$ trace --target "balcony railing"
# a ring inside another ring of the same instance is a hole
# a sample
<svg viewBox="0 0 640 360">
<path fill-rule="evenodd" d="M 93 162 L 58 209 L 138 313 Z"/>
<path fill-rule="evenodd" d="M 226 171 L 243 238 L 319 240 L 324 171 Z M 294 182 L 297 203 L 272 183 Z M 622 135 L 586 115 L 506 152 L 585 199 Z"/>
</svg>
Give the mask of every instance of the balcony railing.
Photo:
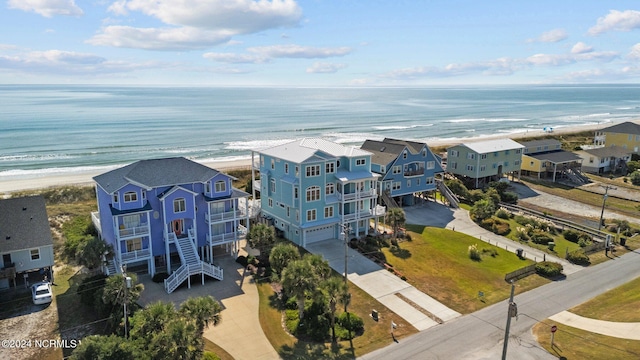
<svg viewBox="0 0 640 360">
<path fill-rule="evenodd" d="M 247 215 L 245 208 L 240 208 L 235 210 L 219 213 L 208 213 L 206 219 L 208 223 L 224 222 L 233 220 L 235 219 L 239 219 Z"/>
<path fill-rule="evenodd" d="M 140 260 L 148 260 L 151 255 L 150 250 L 148 249 L 140 249 L 142 250 L 137 250 L 128 252 L 126 253 L 122 253 L 121 256 L 122 263 L 134 262 Z"/>
<path fill-rule="evenodd" d="M 376 190 L 374 189 L 370 189 L 368 190 L 364 190 L 345 194 L 338 192 L 335 193 L 337 196 L 339 200 L 344 201 L 366 198 L 375 197 L 376 195 Z"/>
<path fill-rule="evenodd" d="M 127 228 L 123 228 L 119 229 L 119 237 L 121 238 L 134 237 L 138 237 L 146 235 L 150 234 L 149 233 L 149 227 L 146 225 L 148 224 L 144 224 L 139 226 Z"/>
<path fill-rule="evenodd" d="M 404 176 L 406 177 L 415 176 L 424 175 L 425 171 L 424 168 L 419 168 L 421 169 L 417 169 L 404 171 Z"/>
<path fill-rule="evenodd" d="M 245 239 L 247 234 L 247 230 L 245 226 L 239 225 L 235 232 L 230 232 L 222 234 L 208 234 L 208 240 L 212 245 L 216 245 Z"/>
<path fill-rule="evenodd" d="M 373 216 L 373 211 L 370 209 L 366 210 L 364 210 L 356 213 L 344 214 L 342 218 L 346 221 L 353 221 L 353 220 L 369 218 Z"/>
</svg>

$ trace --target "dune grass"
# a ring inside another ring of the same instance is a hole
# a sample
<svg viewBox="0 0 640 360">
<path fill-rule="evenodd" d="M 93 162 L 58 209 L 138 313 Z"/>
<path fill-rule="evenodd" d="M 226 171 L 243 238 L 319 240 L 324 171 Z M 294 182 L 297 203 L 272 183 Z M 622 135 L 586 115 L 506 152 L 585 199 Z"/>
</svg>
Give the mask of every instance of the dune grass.
<svg viewBox="0 0 640 360">
<path fill-rule="evenodd" d="M 429 227 L 409 227 L 407 229 L 422 231 L 421 233 L 412 233 L 412 241 L 401 242 L 398 249 L 382 248 L 388 263 L 405 276 L 410 284 L 458 312 L 469 313 L 508 298 L 510 291 L 510 285 L 504 281 L 505 274 L 532 264 L 533 261 L 518 258 L 515 254 L 488 244 L 468 235 L 445 229 Z M 520 293 L 550 282 L 537 275 L 532 275 L 516 282 L 516 292 Z M 469 246 L 476 244 L 480 251 L 485 250 L 480 261 L 471 260 L 468 254 Z M 483 293 L 485 297 L 479 298 L 479 292 Z M 496 256 L 490 256 L 495 251 Z"/>
</svg>

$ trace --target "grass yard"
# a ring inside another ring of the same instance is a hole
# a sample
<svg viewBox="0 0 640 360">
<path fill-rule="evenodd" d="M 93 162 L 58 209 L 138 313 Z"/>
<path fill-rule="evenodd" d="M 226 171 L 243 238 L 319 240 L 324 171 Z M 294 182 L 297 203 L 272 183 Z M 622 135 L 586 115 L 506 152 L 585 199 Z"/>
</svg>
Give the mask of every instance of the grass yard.
<svg viewBox="0 0 640 360">
<path fill-rule="evenodd" d="M 488 244 L 468 235 L 441 228 L 407 226 L 412 231 L 423 231 L 419 233 L 411 233 L 413 241 L 400 242 L 399 251 L 388 248 L 382 248 L 388 263 L 405 276 L 410 284 L 451 308 L 463 314 L 470 313 L 509 297 L 511 287 L 504 280 L 505 274 L 532 264 L 534 261 L 519 259 L 515 254 Z M 516 282 L 516 293 L 521 293 L 549 282 L 550 281 L 537 275 L 533 275 Z M 468 255 L 468 247 L 476 243 L 479 250 L 497 251 L 494 258 L 487 253 L 483 255 L 481 261 L 471 260 Z M 478 297 L 480 291 L 484 293 L 483 300 Z"/>
<path fill-rule="evenodd" d="M 557 325 L 558 329 L 554 336 L 554 348 L 551 347 L 551 339 L 550 326 L 553 325 L 549 319 L 544 322 L 539 323 L 533 327 L 533 334 L 537 339 L 538 343 L 550 353 L 555 355 L 562 359 L 571 360 L 596 359 L 637 360 L 640 356 L 640 341 L 622 339 L 596 334 L 561 324 Z"/>
<path fill-rule="evenodd" d="M 365 329 L 363 335 L 355 338 L 351 341 L 341 341 L 334 345 L 330 343 L 311 343 L 298 340 L 287 332 L 283 327 L 282 314 L 279 303 L 273 290 L 269 283 L 258 283 L 258 289 L 260 297 L 259 313 L 261 326 L 269 341 L 283 359 L 351 359 L 391 344 L 393 340 L 390 334 L 390 324 L 393 320 L 398 326 L 394 333 L 396 340 L 418 332 L 415 328 L 354 285 L 349 282 L 349 288 L 352 295 L 349 311 L 358 315 L 364 320 Z M 372 308 L 379 311 L 379 321 L 375 322 L 370 316 Z"/>
<path fill-rule="evenodd" d="M 578 315 L 601 320 L 617 322 L 640 322 L 640 314 L 637 310 L 640 306 L 640 291 L 637 290 L 640 286 L 640 277 L 630 282 L 600 295 L 576 307 L 569 310 Z"/>
</svg>

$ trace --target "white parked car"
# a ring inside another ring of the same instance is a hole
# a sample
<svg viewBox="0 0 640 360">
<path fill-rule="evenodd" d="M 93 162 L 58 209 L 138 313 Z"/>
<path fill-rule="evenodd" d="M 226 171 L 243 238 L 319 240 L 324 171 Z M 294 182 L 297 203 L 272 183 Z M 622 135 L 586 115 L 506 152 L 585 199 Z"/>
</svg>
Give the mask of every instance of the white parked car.
<svg viewBox="0 0 640 360">
<path fill-rule="evenodd" d="M 46 304 L 52 302 L 52 296 L 53 296 L 50 282 L 41 282 L 32 285 L 31 287 L 32 293 L 32 297 L 33 303 L 37 305 Z"/>
</svg>

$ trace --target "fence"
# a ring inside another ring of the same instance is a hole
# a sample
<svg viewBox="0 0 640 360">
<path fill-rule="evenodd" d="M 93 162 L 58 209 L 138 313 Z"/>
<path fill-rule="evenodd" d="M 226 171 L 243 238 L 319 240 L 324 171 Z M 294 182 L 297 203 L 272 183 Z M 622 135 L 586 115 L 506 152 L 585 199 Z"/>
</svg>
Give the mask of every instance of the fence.
<svg viewBox="0 0 640 360">
<path fill-rule="evenodd" d="M 536 267 L 535 269 L 536 264 L 531 264 L 533 265 L 530 265 L 514 271 L 505 275 L 505 281 L 509 282 L 512 280 L 517 280 L 521 278 L 523 278 L 532 274 L 536 272 Z"/>
</svg>

